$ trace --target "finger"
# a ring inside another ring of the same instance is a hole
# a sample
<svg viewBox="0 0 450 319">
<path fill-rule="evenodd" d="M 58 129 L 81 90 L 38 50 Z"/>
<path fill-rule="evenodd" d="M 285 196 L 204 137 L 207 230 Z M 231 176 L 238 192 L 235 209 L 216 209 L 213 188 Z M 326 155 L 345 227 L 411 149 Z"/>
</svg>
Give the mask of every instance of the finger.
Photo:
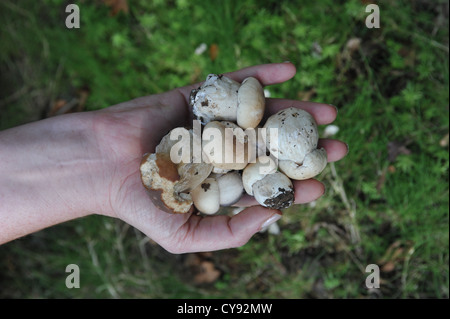
<svg viewBox="0 0 450 319">
<path fill-rule="evenodd" d="M 284 63 L 278 63 L 258 65 L 245 68 L 233 72 L 225 73 L 223 74 L 229 77 L 236 81 L 241 82 L 246 78 L 251 76 L 256 78 L 260 81 L 262 85 L 270 85 L 284 82 L 290 79 L 294 76 L 296 72 L 296 67 L 291 63 L 288 62 Z M 198 88 L 202 82 L 198 83 L 180 88 L 178 90 L 185 98 L 187 102 L 189 97 L 192 90 Z"/>
<path fill-rule="evenodd" d="M 281 110 L 290 107 L 294 107 L 305 110 L 311 114 L 316 120 L 317 124 L 322 125 L 332 123 L 336 119 L 337 113 L 337 109 L 332 105 L 320 103 L 293 100 L 272 98 L 266 98 L 266 109 L 265 116 L 267 117 L 271 115 L 276 113 Z"/>
<path fill-rule="evenodd" d="M 248 67 L 234 72 L 226 73 L 224 74 L 238 82 L 242 82 L 245 78 L 250 77 L 254 77 L 258 79 L 260 83 L 264 86 L 276 84 L 284 82 L 292 78 L 296 73 L 296 68 L 292 63 L 288 62 L 278 63 L 266 64 Z"/>
<path fill-rule="evenodd" d="M 225 216 L 210 216 L 204 217 L 192 215 L 189 219 L 177 233 L 178 240 L 176 246 L 167 248 L 173 252 L 191 252 L 212 251 L 243 246 L 256 232 L 260 231 L 267 221 L 273 222 L 281 217 L 281 212 L 277 210 L 273 210 L 257 206 L 246 209 L 233 217 Z"/>
<path fill-rule="evenodd" d="M 293 181 L 295 198 L 294 200 L 294 204 L 303 204 L 311 202 L 318 199 L 323 195 L 325 191 L 325 187 L 322 183 L 318 181 L 313 179 L 298 181 Z M 249 207 L 257 205 L 260 205 L 255 199 L 254 197 L 247 194 L 245 194 L 237 203 L 232 206 L 239 207 Z"/>
<path fill-rule="evenodd" d="M 326 152 L 327 152 L 328 162 L 333 162 L 341 160 L 344 157 L 348 154 L 349 149 L 347 144 L 341 141 L 332 139 L 319 139 L 318 146 L 318 148 L 322 148 L 321 147 L 325 148 Z"/>
</svg>

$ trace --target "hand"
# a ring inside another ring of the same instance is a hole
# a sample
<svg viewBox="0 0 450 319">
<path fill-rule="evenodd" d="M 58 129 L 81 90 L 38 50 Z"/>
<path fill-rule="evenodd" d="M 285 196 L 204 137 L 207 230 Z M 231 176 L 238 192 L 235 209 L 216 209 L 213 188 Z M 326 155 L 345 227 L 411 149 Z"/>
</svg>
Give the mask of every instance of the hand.
<svg viewBox="0 0 450 319">
<path fill-rule="evenodd" d="M 188 102 L 190 91 L 200 85 L 196 84 L 160 94 L 140 98 L 95 112 L 93 119 L 96 143 L 99 151 L 104 160 L 102 178 L 93 178 L 97 194 L 104 194 L 97 200 L 102 214 L 119 218 L 140 230 L 170 252 L 179 253 L 198 251 L 209 251 L 240 246 L 244 244 L 265 225 L 276 221 L 281 215 L 280 211 L 264 208 L 258 205 L 252 197 L 246 196 L 236 205 L 248 207 L 236 216 L 213 216 L 203 217 L 192 214 L 172 215 L 161 211 L 153 205 L 140 180 L 139 166 L 144 153 L 153 152 L 162 137 L 175 127 L 186 125 L 192 120 L 192 114 Z M 248 76 L 256 77 L 264 86 L 285 82 L 296 74 L 295 67 L 290 63 L 256 65 L 226 75 L 240 82 Z M 336 108 L 326 104 L 280 99 L 267 99 L 266 112 L 268 116 L 284 108 L 294 106 L 306 110 L 312 114 L 319 125 L 333 122 L 337 113 Z M 295 181 L 295 204 L 305 203 L 318 199 L 324 192 L 324 185 L 315 179 Z M 318 145 L 326 149 L 329 161 L 336 161 L 344 157 L 348 151 L 346 144 L 336 140 L 322 139 Z"/>
</svg>

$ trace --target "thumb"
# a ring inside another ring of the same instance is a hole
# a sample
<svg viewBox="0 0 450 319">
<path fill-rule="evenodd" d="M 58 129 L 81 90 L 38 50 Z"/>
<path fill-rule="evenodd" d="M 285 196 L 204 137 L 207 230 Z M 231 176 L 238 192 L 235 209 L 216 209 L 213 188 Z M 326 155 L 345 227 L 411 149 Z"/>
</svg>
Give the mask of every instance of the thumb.
<svg viewBox="0 0 450 319">
<path fill-rule="evenodd" d="M 235 239 L 240 239 L 241 242 L 237 241 L 235 247 L 243 246 L 255 233 L 260 231 L 264 228 L 274 223 L 282 217 L 282 214 L 280 210 L 271 209 L 260 206 L 254 206 L 248 208 L 244 210 L 238 214 L 232 217 L 229 223 L 231 230 Z"/>
<path fill-rule="evenodd" d="M 177 239 L 169 245 L 166 245 L 166 249 L 174 253 L 198 252 L 203 251 L 211 251 L 237 247 L 244 245 L 257 232 L 278 220 L 282 216 L 281 211 L 272 209 L 265 208 L 261 206 L 253 206 L 246 209 L 233 217 L 223 215 L 215 216 L 208 216 L 204 217 L 192 215 L 182 227 L 177 231 Z"/>
</svg>

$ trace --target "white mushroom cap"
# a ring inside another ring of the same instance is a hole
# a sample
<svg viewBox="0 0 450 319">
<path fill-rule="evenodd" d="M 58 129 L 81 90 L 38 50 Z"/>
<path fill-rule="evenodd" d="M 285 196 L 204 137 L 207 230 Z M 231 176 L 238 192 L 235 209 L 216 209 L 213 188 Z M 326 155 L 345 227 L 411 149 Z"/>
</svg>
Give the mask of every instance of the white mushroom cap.
<svg viewBox="0 0 450 319">
<path fill-rule="evenodd" d="M 243 191 L 242 179 L 240 174 L 236 171 L 219 176 L 211 176 L 206 179 L 198 186 L 193 190 L 190 193 L 193 202 L 195 206 L 201 213 L 209 215 L 216 214 L 221 206 L 229 206 L 237 202 L 241 198 Z"/>
<path fill-rule="evenodd" d="M 287 176 L 280 172 L 276 171 L 276 167 L 272 162 L 269 164 L 263 164 L 272 159 L 268 156 L 264 156 L 260 158 L 259 157 L 256 163 L 249 164 L 244 170 L 242 176 L 244 188 L 249 195 L 253 195 L 258 202 L 263 206 L 278 209 L 286 208 L 293 204 L 294 198 L 294 190 L 292 182 Z"/>
<path fill-rule="evenodd" d="M 279 169 L 290 178 L 297 180 L 302 180 L 311 178 L 321 173 L 327 164 L 327 154 L 324 148 L 316 149 L 306 155 L 302 164 L 298 164 L 293 161 L 285 160 L 279 161 Z"/>
<path fill-rule="evenodd" d="M 197 89 L 191 92 L 190 99 L 190 104 L 193 108 L 193 112 L 200 121 L 204 124 L 206 124 L 213 120 L 223 120 L 236 121 L 237 117 L 238 95 L 239 83 L 223 75 L 209 74 L 204 84 Z"/>
<path fill-rule="evenodd" d="M 303 110 L 292 107 L 280 111 L 268 118 L 264 126 L 267 130 L 266 143 L 270 153 L 277 157 L 280 160 L 291 160 L 301 164 L 306 154 L 317 148 L 318 139 L 319 137 L 316 123 L 311 114 Z M 278 145 L 271 143 L 270 136 L 270 129 L 278 129 Z"/>
<path fill-rule="evenodd" d="M 219 186 L 215 178 L 210 177 L 206 179 L 190 193 L 193 202 L 196 208 L 201 212 L 205 214 L 210 215 L 215 214 L 219 210 L 220 206 L 220 197 Z"/>
<path fill-rule="evenodd" d="M 220 121 L 220 124 L 224 126 L 226 128 L 232 129 L 233 130 L 233 134 L 238 142 L 242 143 L 243 144 L 247 143 L 248 139 L 248 136 L 247 136 L 245 131 L 239 126 L 236 123 L 228 121 Z"/>
<path fill-rule="evenodd" d="M 325 167 L 327 163 L 327 154 L 325 149 L 317 149 L 319 137 L 317 125 L 312 115 L 303 110 L 292 107 L 280 111 L 269 118 L 264 126 L 267 134 L 265 140 L 268 148 L 271 154 L 279 159 L 279 164 L 280 170 L 292 179 L 301 180 L 311 178 L 319 174 Z M 278 134 L 278 139 L 274 141 L 270 139 L 271 129 L 277 130 Z"/>
<path fill-rule="evenodd" d="M 255 182 L 252 187 L 255 199 L 263 206 L 266 207 L 278 209 L 283 209 L 288 207 L 292 205 L 294 201 L 294 190 L 293 185 L 290 179 L 285 175 L 278 171 L 274 173 L 266 175 L 264 178 Z"/>
<path fill-rule="evenodd" d="M 243 194 L 243 187 L 242 178 L 238 171 L 234 171 L 220 176 L 216 178 L 219 187 L 220 197 L 220 206 L 229 206 L 235 203 L 240 199 Z"/>
<path fill-rule="evenodd" d="M 209 163 L 210 163 L 215 167 L 225 170 L 241 170 L 248 164 L 247 146 L 236 138 L 231 128 L 226 128 L 221 122 L 213 121 L 207 124 L 203 130 L 202 139 L 203 143 L 202 147 L 203 153 Z"/>
<path fill-rule="evenodd" d="M 269 156 L 263 156 L 258 158 L 254 163 L 250 163 L 243 171 L 242 175 L 243 185 L 245 190 L 248 194 L 254 196 L 252 187 L 255 182 L 262 179 L 267 175 L 276 172 L 276 166 L 273 161 Z"/>
<path fill-rule="evenodd" d="M 245 129 L 250 128 L 255 128 L 259 124 L 263 117 L 265 108 L 265 99 L 263 87 L 257 79 L 253 77 L 247 77 L 242 83 L 238 91 L 237 123 L 241 127 Z"/>
<path fill-rule="evenodd" d="M 246 155 L 249 163 L 254 162 L 258 157 L 266 155 L 266 146 L 264 142 L 263 134 L 259 134 L 258 130 L 254 128 L 248 128 L 244 129 L 235 123 L 228 121 L 221 121 L 220 123 L 226 128 L 231 128 L 236 139 L 236 141 L 239 145 L 243 145 L 246 149 L 245 157 Z"/>
</svg>

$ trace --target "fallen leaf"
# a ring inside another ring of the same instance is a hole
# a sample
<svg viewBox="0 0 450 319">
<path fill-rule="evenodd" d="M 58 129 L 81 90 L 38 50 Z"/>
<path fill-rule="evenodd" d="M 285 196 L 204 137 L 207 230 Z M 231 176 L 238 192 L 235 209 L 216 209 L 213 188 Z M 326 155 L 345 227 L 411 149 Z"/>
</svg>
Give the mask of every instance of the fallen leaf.
<svg viewBox="0 0 450 319">
<path fill-rule="evenodd" d="M 67 101 L 64 99 L 57 99 L 52 105 L 48 113 L 48 116 L 51 116 L 56 115 L 59 110 L 67 104 Z"/>
<path fill-rule="evenodd" d="M 66 99 L 61 97 L 51 104 L 50 108 L 46 115 L 48 117 L 64 114 L 76 112 L 80 112 L 84 110 L 86 101 L 89 95 L 89 88 L 80 88 L 76 93 L 72 92 L 70 97 Z"/>
<path fill-rule="evenodd" d="M 110 14 L 113 16 L 117 15 L 119 12 L 123 12 L 126 14 L 127 14 L 129 10 L 127 0 L 104 0 L 102 1 L 106 4 L 105 5 L 111 8 Z"/>
<path fill-rule="evenodd" d="M 380 265 L 380 269 L 384 272 L 390 272 L 394 271 L 399 264 L 401 265 L 413 249 L 413 243 L 410 241 L 403 242 L 399 241 L 396 241 L 390 245 L 387 249 L 382 258 L 379 259 L 377 264 Z"/>
<path fill-rule="evenodd" d="M 396 169 L 394 165 L 389 165 L 388 167 L 388 171 L 391 173 L 395 173 Z"/>
<path fill-rule="evenodd" d="M 202 261 L 200 265 L 199 273 L 194 276 L 194 283 L 197 284 L 209 284 L 214 282 L 220 277 L 221 273 L 217 270 L 212 262 L 208 261 Z"/>
<path fill-rule="evenodd" d="M 187 255 L 184 263 L 194 284 L 198 285 L 209 284 L 214 283 L 221 275 L 221 271 L 217 269 L 213 261 L 211 251 L 206 253 L 193 253 Z"/>
<path fill-rule="evenodd" d="M 395 268 L 395 263 L 390 261 L 386 263 L 381 267 L 381 271 L 386 272 L 390 272 L 394 270 Z"/>
<path fill-rule="evenodd" d="M 212 44 L 209 49 L 209 54 L 211 61 L 215 61 L 219 53 L 219 48 L 217 44 Z"/>
</svg>

